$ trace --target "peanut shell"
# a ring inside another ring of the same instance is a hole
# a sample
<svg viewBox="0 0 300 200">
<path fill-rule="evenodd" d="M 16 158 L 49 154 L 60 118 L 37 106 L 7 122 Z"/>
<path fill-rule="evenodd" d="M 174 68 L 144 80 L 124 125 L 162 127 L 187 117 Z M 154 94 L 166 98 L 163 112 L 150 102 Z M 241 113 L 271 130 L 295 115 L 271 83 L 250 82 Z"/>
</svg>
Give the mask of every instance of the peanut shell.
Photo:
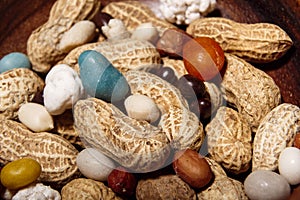
<svg viewBox="0 0 300 200">
<path fill-rule="evenodd" d="M 253 145 L 252 172 L 259 169 L 266 170 L 277 170 L 278 166 L 278 161 L 280 153 L 287 147 L 293 146 L 294 139 L 297 133 L 300 129 L 300 108 L 295 105 L 287 103 L 283 103 L 278 106 L 268 113 L 261 122 L 254 138 Z"/>
<path fill-rule="evenodd" d="M 207 157 L 205 157 L 206 160 L 210 166 L 211 169 L 213 173 L 215 178 L 216 178 L 220 176 L 227 176 L 226 172 L 224 170 L 220 164 L 211 158 Z"/>
<path fill-rule="evenodd" d="M 23 157 L 29 157 L 34 159 L 39 162 L 42 168 L 42 172 L 39 178 L 39 181 L 55 184 L 56 186 L 64 184 L 80 174 L 76 164 L 76 159 L 78 152 L 68 141 L 57 135 L 46 132 L 34 133 L 27 129 L 23 124 L 10 120 L 1 120 L 0 125 L 0 162 L 4 164 Z"/>
<path fill-rule="evenodd" d="M 142 180 L 139 181 L 137 186 L 136 193 L 136 198 L 139 200 L 158 199 L 156 200 L 178 199 L 185 200 L 183 199 L 190 200 L 196 200 L 196 195 L 194 190 L 186 183 L 176 175 L 164 175 L 157 178 Z"/>
<path fill-rule="evenodd" d="M 223 177 L 216 178 L 212 184 L 211 186 L 210 186 L 206 189 L 197 193 L 198 200 L 218 200 L 222 199 L 235 200 L 248 200 L 248 198 L 245 193 L 243 184 L 240 182 L 231 178 L 225 176 L 221 176 Z"/>
<path fill-rule="evenodd" d="M 73 180 L 64 186 L 61 191 L 62 200 L 75 200 L 73 199 L 82 200 L 121 200 L 121 198 L 116 195 L 111 189 L 104 185 L 104 183 L 90 179 L 83 178 L 79 178 Z"/>
<path fill-rule="evenodd" d="M 255 132 L 260 122 L 265 116 L 268 113 L 280 103 L 281 101 L 280 89 L 279 88 L 271 77 L 263 71 L 256 68 L 247 62 L 231 54 L 226 53 L 225 55 L 227 60 L 227 67 L 221 83 L 221 90 L 225 99 L 229 103 L 234 105 L 237 109 L 249 123 L 253 132 Z"/>
<path fill-rule="evenodd" d="M 150 42 L 133 39 L 127 38 L 119 40 L 113 40 L 105 41 L 101 43 L 93 49 L 103 54 L 118 70 L 122 72 L 126 72 L 130 70 L 138 70 L 157 65 L 160 65 L 161 62 L 160 55 L 154 46 Z"/>
<path fill-rule="evenodd" d="M 35 96 L 42 92 L 45 84 L 44 82 L 36 73 L 29 69 L 23 68 L 17 68 L 5 72 L 0 75 L 0 116 L 1 116 L 7 119 L 13 119 L 17 118 L 19 108 L 24 104 L 33 100 Z"/>
<path fill-rule="evenodd" d="M 157 18 L 150 8 L 149 8 L 144 4 L 138 1 L 122 1 L 120 2 L 112 2 L 110 3 L 102 9 L 102 12 L 108 13 L 109 14 L 115 18 L 118 19 L 122 20 L 129 31 L 133 30 L 140 25 L 144 23 L 152 23 L 153 26 L 157 28 L 161 35 L 166 29 L 171 28 L 175 28 L 175 26 L 170 23 L 169 23 L 164 20 Z"/>
<path fill-rule="evenodd" d="M 217 112 L 215 117 L 209 122 L 205 129 L 207 136 L 208 140 L 208 151 L 212 159 L 221 164 L 225 168 L 237 174 L 248 170 L 250 166 L 250 162 L 252 157 L 252 149 L 251 145 L 252 135 L 251 130 L 246 120 L 236 111 L 230 108 L 226 107 L 220 107 Z"/>
<path fill-rule="evenodd" d="M 64 58 L 64 59 L 58 62 L 60 64 L 66 64 L 72 68 L 78 73 L 79 73 L 79 70 L 78 59 L 81 53 L 87 50 L 89 50 L 93 49 L 101 43 L 102 41 L 101 42 L 97 42 L 85 44 L 75 48 L 68 53 Z"/>
<path fill-rule="evenodd" d="M 174 86 L 155 75 L 142 71 L 131 70 L 124 74 L 130 86 L 132 94 L 143 94 L 153 99 L 162 113 L 158 128 L 144 121 L 138 121 L 127 116 L 114 106 L 98 99 L 92 98 L 79 101 L 75 104 L 74 110 L 75 126 L 84 141 L 100 150 L 106 155 L 122 165 L 133 170 L 142 171 L 154 170 L 163 166 L 170 152 L 170 147 L 177 149 L 183 149 L 190 148 L 194 150 L 199 150 L 204 138 L 203 126 L 199 121 L 196 115 L 189 111 L 187 103 L 178 89 Z"/>
<path fill-rule="evenodd" d="M 100 8 L 100 0 L 59 0 L 51 7 L 50 15 L 47 22 L 42 25 L 33 31 L 27 41 L 27 53 L 32 65 L 33 70 L 44 73 L 48 72 L 51 68 L 54 65 L 65 57 L 68 52 L 69 51 L 59 50 L 60 42 L 65 32 L 71 29 L 72 26 L 77 22 L 86 19 L 91 19 L 94 15 Z"/>
<path fill-rule="evenodd" d="M 70 142 L 71 144 L 81 146 L 79 147 L 84 147 L 84 146 L 80 138 L 79 133 L 75 130 L 74 123 L 73 115 L 72 110 L 66 110 L 63 114 L 59 115 L 53 116 L 54 122 L 54 127 L 53 132 L 54 132 L 61 136 Z"/>
<path fill-rule="evenodd" d="M 212 17 L 208 18 L 201 18 L 194 21 L 187 27 L 187 33 L 188 33 L 195 37 L 211 37 L 217 41 L 225 52 L 231 53 L 248 61 L 260 63 L 270 62 L 278 59 L 286 53 L 293 44 L 293 42 L 286 32 L 277 25 L 268 23 L 255 23 L 253 24 L 239 23 L 229 19 L 218 17 Z"/>
</svg>

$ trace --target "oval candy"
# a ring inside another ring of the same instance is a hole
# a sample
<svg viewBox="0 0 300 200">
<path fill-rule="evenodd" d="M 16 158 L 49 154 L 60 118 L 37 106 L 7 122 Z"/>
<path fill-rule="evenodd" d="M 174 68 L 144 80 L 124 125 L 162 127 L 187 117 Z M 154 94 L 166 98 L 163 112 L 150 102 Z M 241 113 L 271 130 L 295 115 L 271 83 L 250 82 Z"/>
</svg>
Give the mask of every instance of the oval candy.
<svg viewBox="0 0 300 200">
<path fill-rule="evenodd" d="M 37 180 L 41 173 L 41 166 L 36 160 L 29 158 L 22 158 L 17 160 L 16 160 L 9 163 L 4 166 L 1 171 L 1 183 L 7 188 L 12 190 L 16 190 L 32 183 Z"/>
<path fill-rule="evenodd" d="M 249 174 L 245 180 L 244 185 L 246 195 L 252 200 L 257 200 L 261 199 L 266 200 L 284 200 L 288 198 L 290 194 L 291 189 L 289 184 L 286 179 L 282 176 L 272 171 L 264 170 L 256 170 Z"/>
<path fill-rule="evenodd" d="M 78 60 L 80 71 L 80 76 L 84 87 L 88 95 L 101 99 L 105 101 L 110 102 L 118 101 L 122 99 L 127 95 L 130 90 L 129 86 L 125 78 L 120 71 L 115 68 L 108 60 L 105 56 L 98 52 L 93 50 L 86 50 L 80 54 Z"/>
<path fill-rule="evenodd" d="M 116 166 L 116 164 L 108 157 L 103 154 L 98 150 L 95 148 L 87 148 L 83 150 L 77 155 L 76 162 L 76 163 L 81 173 L 86 177 L 94 180 L 101 181 L 107 181 L 107 179 L 109 175 Z"/>
<path fill-rule="evenodd" d="M 286 147 L 281 153 L 278 160 L 278 166 L 279 172 L 282 176 L 286 178 L 290 185 L 296 185 L 300 183 L 300 149 L 299 149 L 295 147 Z"/>
<path fill-rule="evenodd" d="M 31 68 L 31 64 L 29 59 L 28 56 L 22 53 L 18 52 L 13 52 L 4 56 L 0 61 L 0 73 L 2 73 L 9 70 L 16 68 Z"/>
</svg>

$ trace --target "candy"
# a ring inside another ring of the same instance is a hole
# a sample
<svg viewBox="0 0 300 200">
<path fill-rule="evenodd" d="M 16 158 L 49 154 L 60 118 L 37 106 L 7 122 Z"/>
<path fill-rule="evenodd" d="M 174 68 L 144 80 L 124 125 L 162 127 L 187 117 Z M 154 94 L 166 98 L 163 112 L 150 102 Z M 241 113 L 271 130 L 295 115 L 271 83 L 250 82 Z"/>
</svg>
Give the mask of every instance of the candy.
<svg viewBox="0 0 300 200">
<path fill-rule="evenodd" d="M 18 189 L 30 184 L 37 180 L 41 173 L 41 166 L 36 160 L 29 158 L 21 158 L 23 159 L 16 160 L 11 162 L 4 166 L 2 170 L 1 171 L 1 182 L 6 188 L 14 190 Z"/>
<path fill-rule="evenodd" d="M 50 114 L 43 105 L 36 103 L 26 103 L 22 105 L 18 111 L 18 117 L 21 122 L 30 129 L 35 132 L 39 132 L 48 131 L 54 128 L 54 123 L 51 115 Z"/>
<path fill-rule="evenodd" d="M 150 122 L 154 122 L 159 119 L 160 115 L 160 111 L 159 109 L 153 100 L 149 97 L 145 95 L 137 94 L 135 94 L 130 96 L 125 100 L 124 104 L 129 117 L 134 118 L 138 120 L 144 120 Z"/>
<path fill-rule="evenodd" d="M 288 182 L 292 185 L 295 185 L 300 183 L 300 151 L 298 148 L 294 147 L 286 147 L 281 153 L 278 160 L 279 164 L 279 171 L 282 176 L 286 178 Z"/>
<path fill-rule="evenodd" d="M 266 200 L 284 200 L 288 198 L 290 194 L 290 187 L 286 179 L 282 176 L 274 172 L 266 170 L 257 170 L 248 175 L 244 183 L 245 191 L 250 200 L 257 200 L 261 199 Z"/>
<path fill-rule="evenodd" d="M 188 72 L 201 80 L 205 81 L 210 80 L 219 75 L 224 65 L 225 61 L 224 53 L 222 49 L 217 42 L 210 38 L 206 37 L 199 37 L 189 41 L 184 45 L 183 50 L 183 58 L 185 67 Z"/>
<path fill-rule="evenodd" d="M 6 71 L 10 70 L 14 68 L 31 68 L 31 64 L 28 57 L 24 54 L 19 52 L 13 52 L 4 56 L 0 61 L 0 73 L 2 73 Z"/>
<path fill-rule="evenodd" d="M 76 160 L 76 163 L 81 173 L 86 177 L 94 180 L 101 181 L 107 181 L 108 176 L 115 167 L 116 167 L 114 162 L 109 158 L 96 149 L 94 148 L 86 148 L 79 153 Z"/>
<path fill-rule="evenodd" d="M 101 99 L 105 101 L 110 102 L 117 101 L 123 99 L 128 93 L 130 89 L 128 84 L 126 80 L 122 74 L 100 53 L 96 51 L 92 50 L 87 50 L 80 54 L 78 61 L 80 69 L 80 76 L 83 85 L 88 95 Z"/>
</svg>

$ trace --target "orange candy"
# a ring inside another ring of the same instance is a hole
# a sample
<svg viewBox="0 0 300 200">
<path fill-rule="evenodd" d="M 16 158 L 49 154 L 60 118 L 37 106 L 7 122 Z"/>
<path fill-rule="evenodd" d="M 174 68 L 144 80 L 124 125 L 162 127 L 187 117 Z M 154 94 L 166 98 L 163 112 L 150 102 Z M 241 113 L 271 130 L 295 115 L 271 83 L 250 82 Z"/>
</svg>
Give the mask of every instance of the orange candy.
<svg viewBox="0 0 300 200">
<path fill-rule="evenodd" d="M 188 41 L 183 48 L 183 59 L 186 70 L 192 75 L 198 78 L 203 81 L 207 81 L 213 79 L 216 75 L 220 73 L 224 65 L 225 59 L 224 53 L 222 49 L 218 43 L 214 40 L 210 38 L 206 37 L 198 37 Z"/>
</svg>

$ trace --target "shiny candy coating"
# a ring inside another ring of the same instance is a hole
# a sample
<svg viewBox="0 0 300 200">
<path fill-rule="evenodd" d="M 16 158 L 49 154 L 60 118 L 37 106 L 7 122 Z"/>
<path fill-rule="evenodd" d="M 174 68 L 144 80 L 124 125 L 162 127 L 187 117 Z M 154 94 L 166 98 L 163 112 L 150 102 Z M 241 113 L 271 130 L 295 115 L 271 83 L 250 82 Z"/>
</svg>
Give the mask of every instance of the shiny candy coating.
<svg viewBox="0 0 300 200">
<path fill-rule="evenodd" d="M 100 53 L 96 51 L 92 50 L 88 50 L 81 53 L 78 59 L 80 70 L 80 76 L 83 85 L 88 95 L 101 99 L 105 101 L 110 102 L 118 101 L 122 99 L 129 93 L 130 89 L 128 84 L 124 76 Z"/>
<path fill-rule="evenodd" d="M 9 189 L 14 190 L 21 188 L 30 184 L 37 180 L 41 173 L 41 166 L 36 160 L 29 158 L 23 158 L 11 162 L 5 165 L 1 171 L 1 182 L 5 187 Z"/>
<path fill-rule="evenodd" d="M 295 147 L 286 147 L 281 153 L 279 157 L 278 164 L 279 171 L 282 176 L 286 178 L 290 185 L 295 185 L 300 183 L 300 149 L 299 149 Z"/>
<path fill-rule="evenodd" d="M 212 107 L 211 102 L 209 99 L 210 98 L 199 98 L 192 102 L 191 101 L 190 108 L 197 116 L 199 115 L 200 120 L 205 120 L 210 118 L 211 116 Z"/>
<path fill-rule="evenodd" d="M 289 184 L 286 179 L 282 176 L 272 171 L 264 170 L 257 170 L 249 174 L 245 180 L 244 185 L 245 191 L 250 200 L 285 200 L 289 197 L 291 189 Z"/>
<path fill-rule="evenodd" d="M 190 74 L 186 74 L 179 78 L 178 82 L 176 83 L 176 87 L 180 90 L 182 94 L 188 101 L 203 97 L 206 92 L 206 88 L 203 82 L 204 81 L 202 81 L 196 77 Z"/>
<path fill-rule="evenodd" d="M 185 67 L 188 72 L 201 80 L 206 81 L 210 80 L 218 76 L 216 75 L 221 75 L 220 72 L 222 69 L 225 62 L 225 58 L 224 53 L 222 49 L 217 42 L 210 38 L 206 37 L 198 37 L 188 41 L 183 48 L 183 58 Z"/>
<path fill-rule="evenodd" d="M 9 70 L 16 68 L 31 68 L 31 64 L 29 58 L 25 54 L 18 52 L 13 52 L 4 56 L 0 61 L 0 73 L 2 73 Z"/>
<path fill-rule="evenodd" d="M 154 74 L 158 76 L 164 80 L 167 81 L 172 84 L 176 83 L 176 82 L 178 79 L 173 69 L 169 67 L 162 67 L 160 68 L 152 68 L 149 72 Z"/>
</svg>

